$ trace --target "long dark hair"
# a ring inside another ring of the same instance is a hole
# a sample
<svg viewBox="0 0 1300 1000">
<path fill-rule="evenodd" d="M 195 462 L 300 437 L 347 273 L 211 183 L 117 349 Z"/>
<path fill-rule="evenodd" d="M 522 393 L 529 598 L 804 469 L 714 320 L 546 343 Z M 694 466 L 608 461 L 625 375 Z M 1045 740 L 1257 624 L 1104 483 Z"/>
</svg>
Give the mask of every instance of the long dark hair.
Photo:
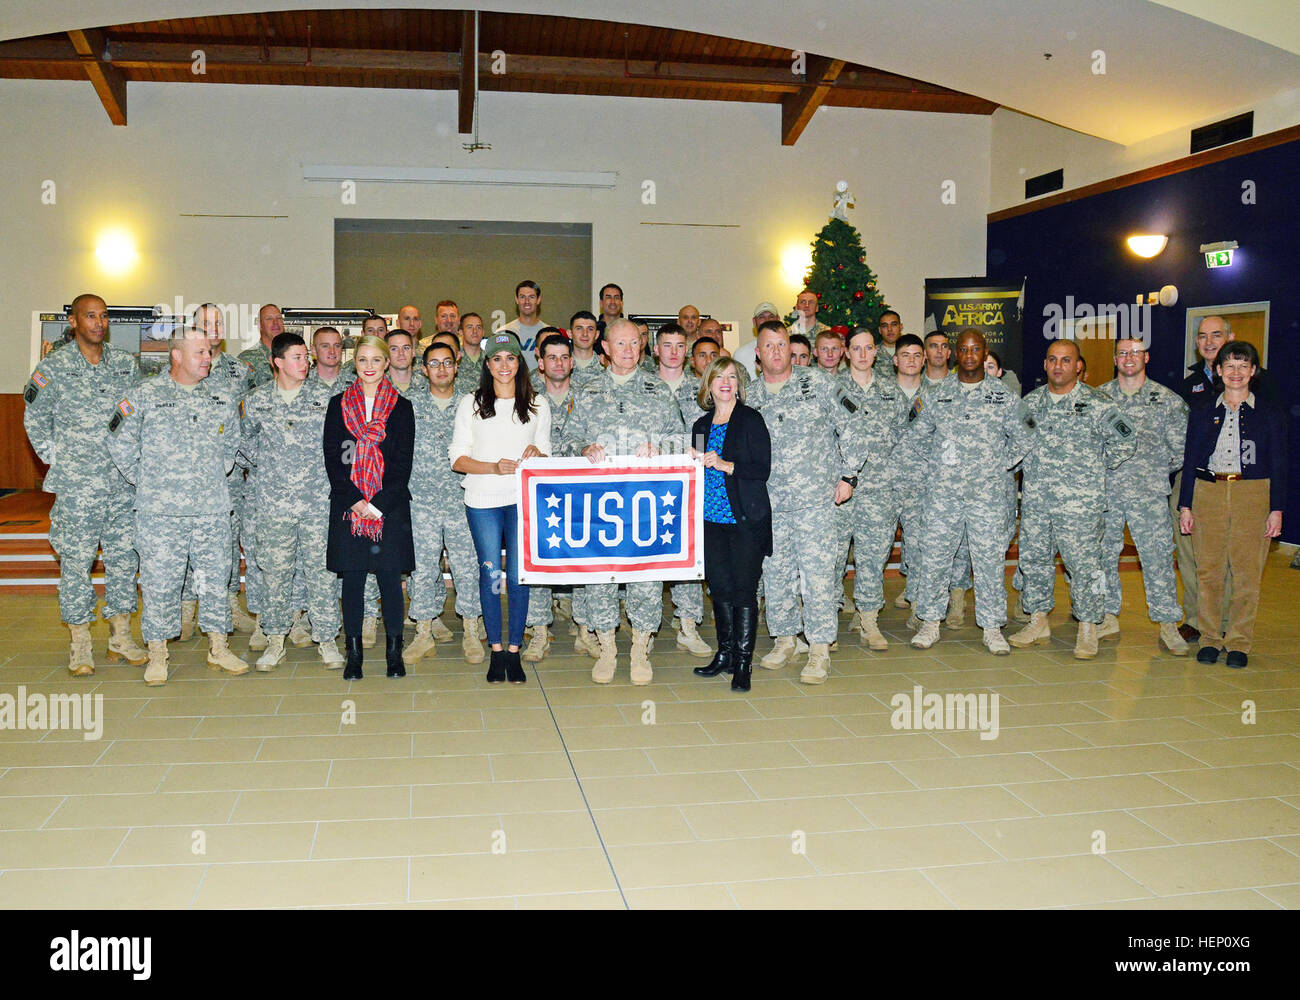
<svg viewBox="0 0 1300 1000">
<path fill-rule="evenodd" d="M 526 424 L 536 411 L 535 394 L 529 375 L 528 366 L 521 356 L 517 355 L 519 362 L 518 370 L 515 377 L 515 395 L 514 410 L 521 424 Z M 484 419 L 489 419 L 495 416 L 496 397 L 493 378 L 488 364 L 489 358 L 484 358 L 478 386 L 474 393 L 474 413 Z"/>
</svg>

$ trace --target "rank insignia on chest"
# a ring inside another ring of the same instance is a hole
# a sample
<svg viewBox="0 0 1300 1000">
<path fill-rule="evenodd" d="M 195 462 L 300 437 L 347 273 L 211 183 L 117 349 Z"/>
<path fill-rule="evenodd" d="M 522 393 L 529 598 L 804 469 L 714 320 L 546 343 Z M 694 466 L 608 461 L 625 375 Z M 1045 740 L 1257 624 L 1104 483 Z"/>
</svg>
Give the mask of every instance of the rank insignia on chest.
<svg viewBox="0 0 1300 1000">
<path fill-rule="evenodd" d="M 224 434 L 224 422 L 219 425 L 217 431 L 218 436 Z"/>
<path fill-rule="evenodd" d="M 243 399 L 241 399 L 238 404 L 239 408 L 239 414 L 242 419 L 246 416 L 245 403 Z"/>
<path fill-rule="evenodd" d="M 40 388 L 46 388 L 49 382 L 48 378 L 38 370 L 32 373 L 31 380 L 34 384 Z"/>
</svg>

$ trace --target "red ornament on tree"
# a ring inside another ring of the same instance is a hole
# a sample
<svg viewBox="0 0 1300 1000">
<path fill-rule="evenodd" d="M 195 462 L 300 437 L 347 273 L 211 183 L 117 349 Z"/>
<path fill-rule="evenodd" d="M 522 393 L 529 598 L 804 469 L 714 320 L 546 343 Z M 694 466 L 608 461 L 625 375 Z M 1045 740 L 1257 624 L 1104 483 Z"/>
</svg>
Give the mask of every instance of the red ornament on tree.
<svg viewBox="0 0 1300 1000">
<path fill-rule="evenodd" d="M 862 300 L 865 294 L 860 290 L 854 292 L 853 296 L 855 300 Z"/>
</svg>

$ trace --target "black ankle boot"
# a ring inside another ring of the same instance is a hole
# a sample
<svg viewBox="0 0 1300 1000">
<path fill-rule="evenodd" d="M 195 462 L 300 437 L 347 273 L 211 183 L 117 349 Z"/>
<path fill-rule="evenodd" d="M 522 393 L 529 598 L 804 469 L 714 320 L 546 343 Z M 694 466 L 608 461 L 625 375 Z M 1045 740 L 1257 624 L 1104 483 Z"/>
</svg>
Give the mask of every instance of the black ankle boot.
<svg viewBox="0 0 1300 1000">
<path fill-rule="evenodd" d="M 733 671 L 731 689 L 735 691 L 749 691 L 753 656 L 755 647 L 758 616 L 757 605 L 734 607 L 732 641 Z"/>
<path fill-rule="evenodd" d="M 490 663 L 486 678 L 489 683 L 500 683 L 506 681 L 506 669 L 505 652 L 500 650 L 491 650 L 490 655 Z"/>
<path fill-rule="evenodd" d="M 406 676 L 402 654 L 402 645 L 403 635 L 400 631 L 395 634 L 386 633 L 386 646 L 385 650 L 387 669 L 387 677 L 392 678 L 398 678 Z"/>
<path fill-rule="evenodd" d="M 363 643 L 362 635 L 347 635 L 345 639 L 346 647 L 346 662 L 343 674 L 344 680 L 351 680 L 362 679 Z"/>
<path fill-rule="evenodd" d="M 527 676 L 522 665 L 520 651 L 508 651 L 504 651 L 506 678 L 510 684 L 526 684 Z"/>
<path fill-rule="evenodd" d="M 715 601 L 713 605 L 716 623 L 717 643 L 717 651 L 709 664 L 693 669 L 696 675 L 704 677 L 713 677 L 719 674 L 731 674 L 733 670 L 733 654 L 732 650 L 734 606 Z"/>
</svg>

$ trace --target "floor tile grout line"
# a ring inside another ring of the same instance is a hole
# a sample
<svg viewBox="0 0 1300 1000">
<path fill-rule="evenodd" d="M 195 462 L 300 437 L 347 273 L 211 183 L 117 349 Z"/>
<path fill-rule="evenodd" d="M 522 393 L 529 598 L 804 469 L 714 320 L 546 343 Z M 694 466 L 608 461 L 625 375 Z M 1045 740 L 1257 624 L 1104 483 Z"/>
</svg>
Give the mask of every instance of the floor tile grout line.
<svg viewBox="0 0 1300 1000">
<path fill-rule="evenodd" d="M 631 909 L 617 872 L 589 801 L 584 787 L 568 748 L 562 731 L 550 702 L 537 665 L 533 664 L 533 675 L 543 696 L 547 708 L 576 782 L 606 860 L 625 909 Z"/>
</svg>

